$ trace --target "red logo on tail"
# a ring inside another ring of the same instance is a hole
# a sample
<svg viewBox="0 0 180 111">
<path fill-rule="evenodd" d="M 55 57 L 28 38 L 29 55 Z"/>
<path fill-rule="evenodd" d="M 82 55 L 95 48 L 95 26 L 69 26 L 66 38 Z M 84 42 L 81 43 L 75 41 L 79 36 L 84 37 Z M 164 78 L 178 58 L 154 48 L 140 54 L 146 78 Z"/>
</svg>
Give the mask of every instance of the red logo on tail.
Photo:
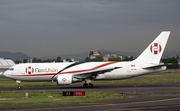
<svg viewBox="0 0 180 111">
<path fill-rule="evenodd" d="M 150 51 L 156 55 L 157 54 L 161 52 L 162 50 L 162 48 L 160 44 L 156 43 L 152 44 L 150 47 Z"/>
</svg>

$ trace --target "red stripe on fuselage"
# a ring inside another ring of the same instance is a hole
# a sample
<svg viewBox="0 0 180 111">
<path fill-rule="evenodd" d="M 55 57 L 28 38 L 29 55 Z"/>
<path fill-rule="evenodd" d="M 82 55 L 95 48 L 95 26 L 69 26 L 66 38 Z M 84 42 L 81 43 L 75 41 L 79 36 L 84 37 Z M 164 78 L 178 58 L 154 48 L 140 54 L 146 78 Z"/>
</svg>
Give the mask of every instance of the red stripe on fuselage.
<svg viewBox="0 0 180 111">
<path fill-rule="evenodd" d="M 117 62 L 107 62 L 109 63 L 102 64 L 93 68 L 84 70 L 71 71 L 67 72 L 61 72 L 58 74 L 70 74 L 83 72 L 95 70 L 103 67 L 108 65 L 116 63 Z"/>
<path fill-rule="evenodd" d="M 98 66 L 94 67 L 90 69 L 82 70 L 73 71 L 65 72 L 61 72 L 58 74 L 71 74 L 83 72 L 95 70 L 109 65 L 111 64 L 118 63 L 116 62 L 107 62 L 109 63 L 105 63 Z M 45 73 L 41 74 L 14 74 L 10 76 L 52 76 L 57 73 L 50 73 L 48 74 Z"/>
<path fill-rule="evenodd" d="M 48 74 L 44 73 L 45 74 L 14 74 L 10 76 L 52 76 L 57 73 L 52 73 Z"/>
</svg>

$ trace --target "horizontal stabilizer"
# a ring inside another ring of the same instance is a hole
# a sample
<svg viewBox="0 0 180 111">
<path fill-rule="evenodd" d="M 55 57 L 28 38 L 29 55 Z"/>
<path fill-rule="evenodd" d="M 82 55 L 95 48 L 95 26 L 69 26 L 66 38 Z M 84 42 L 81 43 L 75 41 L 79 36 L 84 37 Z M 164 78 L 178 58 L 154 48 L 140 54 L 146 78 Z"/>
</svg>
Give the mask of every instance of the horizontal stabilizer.
<svg viewBox="0 0 180 111">
<path fill-rule="evenodd" d="M 145 69 L 157 69 L 167 65 L 163 64 L 160 64 L 158 65 L 153 66 L 142 68 Z"/>
</svg>

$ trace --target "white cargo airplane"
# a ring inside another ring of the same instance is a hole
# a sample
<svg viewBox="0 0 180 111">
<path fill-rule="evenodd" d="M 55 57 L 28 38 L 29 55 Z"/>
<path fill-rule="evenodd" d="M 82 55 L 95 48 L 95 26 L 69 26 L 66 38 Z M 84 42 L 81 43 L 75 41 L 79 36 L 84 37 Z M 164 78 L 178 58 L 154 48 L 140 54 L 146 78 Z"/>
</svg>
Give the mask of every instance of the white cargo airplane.
<svg viewBox="0 0 180 111">
<path fill-rule="evenodd" d="M 164 64 L 160 63 L 160 60 L 164 51 L 166 44 L 170 34 L 170 31 L 163 31 L 142 53 L 139 57 L 132 61 L 124 62 L 81 62 L 59 63 L 32 63 L 18 64 L 9 68 L 8 70 L 3 73 L 4 76 L 10 78 L 17 81 L 18 89 L 22 89 L 20 85 L 21 81 L 57 81 L 57 85 L 70 84 L 84 81 L 83 87 L 93 87 L 92 80 L 97 80 L 101 79 L 111 80 L 124 79 L 143 75 L 155 72 L 161 71 L 166 69 L 166 67 Z"/>
</svg>

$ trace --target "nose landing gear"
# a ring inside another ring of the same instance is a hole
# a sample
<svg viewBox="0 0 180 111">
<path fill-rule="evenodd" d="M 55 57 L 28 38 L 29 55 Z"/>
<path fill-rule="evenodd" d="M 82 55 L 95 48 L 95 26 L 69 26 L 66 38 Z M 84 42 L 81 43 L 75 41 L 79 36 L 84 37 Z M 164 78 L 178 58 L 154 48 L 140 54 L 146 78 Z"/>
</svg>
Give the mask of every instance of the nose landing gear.
<svg viewBox="0 0 180 111">
<path fill-rule="evenodd" d="M 21 84 L 20 86 L 21 81 L 17 80 L 16 81 L 16 82 L 18 86 L 19 91 L 21 88 L 22 90 Z"/>
</svg>

